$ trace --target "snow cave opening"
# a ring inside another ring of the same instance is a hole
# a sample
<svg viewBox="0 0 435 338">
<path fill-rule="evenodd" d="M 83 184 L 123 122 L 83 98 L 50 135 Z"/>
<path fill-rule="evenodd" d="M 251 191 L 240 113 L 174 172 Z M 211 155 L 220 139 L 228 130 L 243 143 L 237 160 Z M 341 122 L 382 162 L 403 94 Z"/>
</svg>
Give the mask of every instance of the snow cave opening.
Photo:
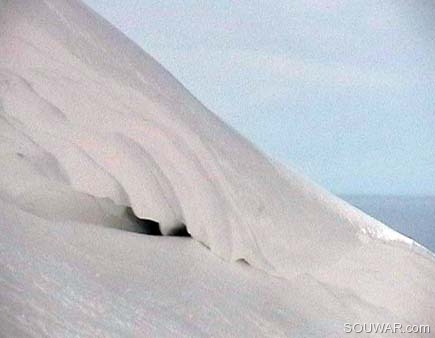
<svg viewBox="0 0 435 338">
<path fill-rule="evenodd" d="M 158 221 L 153 220 L 149 219 L 138 218 L 130 206 L 126 208 L 126 213 L 131 221 L 135 223 L 135 229 L 131 231 L 147 235 L 156 236 L 163 236 L 163 235 L 160 229 L 160 225 Z M 168 235 L 178 237 L 192 237 L 187 230 L 186 225 L 180 222 L 180 225 L 171 231 Z"/>
</svg>

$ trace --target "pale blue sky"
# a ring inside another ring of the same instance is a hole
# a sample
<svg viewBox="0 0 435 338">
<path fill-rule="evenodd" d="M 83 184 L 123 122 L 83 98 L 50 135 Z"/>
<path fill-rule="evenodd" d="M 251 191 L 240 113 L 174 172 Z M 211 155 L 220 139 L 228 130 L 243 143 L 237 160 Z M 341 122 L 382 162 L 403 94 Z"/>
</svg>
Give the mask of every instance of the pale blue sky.
<svg viewBox="0 0 435 338">
<path fill-rule="evenodd" d="M 210 1 L 84 0 L 93 8 L 114 24 L 167 68 L 203 103 L 259 146 L 264 152 L 288 165 L 293 166 L 336 193 L 419 194 L 435 194 L 435 7 L 430 0 L 351 1 L 317 0 L 294 1 L 282 0 L 258 1 Z"/>
</svg>

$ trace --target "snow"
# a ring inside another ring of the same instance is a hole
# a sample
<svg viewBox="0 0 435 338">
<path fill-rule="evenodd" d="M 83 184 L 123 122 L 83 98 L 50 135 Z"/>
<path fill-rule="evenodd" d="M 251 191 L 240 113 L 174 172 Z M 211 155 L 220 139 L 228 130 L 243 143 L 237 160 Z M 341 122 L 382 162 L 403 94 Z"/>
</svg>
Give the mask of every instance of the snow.
<svg viewBox="0 0 435 338">
<path fill-rule="evenodd" d="M 86 6 L 75 0 L 0 0 L 0 324 L 6 336 L 247 336 L 278 336 L 333 337 L 342 336 L 344 322 L 394 322 L 435 325 L 435 262 L 433 253 L 320 188 L 298 173 L 275 164 L 208 110 L 154 60 Z M 162 234 L 169 235 L 186 226 L 193 239 L 149 236 L 120 230 L 141 231 L 140 227 L 129 211 L 130 206 L 137 218 L 158 221 Z"/>
</svg>

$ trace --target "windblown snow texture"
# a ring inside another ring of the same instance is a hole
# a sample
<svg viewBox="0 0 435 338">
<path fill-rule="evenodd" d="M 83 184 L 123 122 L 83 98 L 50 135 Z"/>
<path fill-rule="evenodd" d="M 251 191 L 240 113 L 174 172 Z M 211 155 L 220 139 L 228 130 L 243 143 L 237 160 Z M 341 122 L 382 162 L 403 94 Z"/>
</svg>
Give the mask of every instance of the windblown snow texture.
<svg viewBox="0 0 435 338">
<path fill-rule="evenodd" d="M 253 267 L 291 282 L 307 278 L 307 290 L 318 288 L 332 290 L 329 299 L 324 294 L 318 302 L 326 309 L 338 301 L 353 319 L 375 318 L 414 324 L 431 324 L 435 330 L 435 266 L 433 254 L 417 244 L 326 192 L 298 174 L 278 167 L 205 107 L 153 59 L 100 17 L 77 0 L 0 0 L 0 220 L 2 228 L 0 247 L 13 250 L 11 243 L 18 230 L 26 237 L 33 233 L 28 224 L 45 225 L 49 229 L 80 224 L 97 225 L 137 231 L 138 225 L 127 211 L 132 209 L 137 218 L 158 222 L 163 235 L 172 234 L 185 224 L 190 235 L 226 261 L 245 261 Z M 11 322 L 18 319 L 19 310 L 1 303 L 0 317 Z M 33 244 L 28 237 L 24 243 L 18 236 L 17 248 L 38 245 L 46 240 L 38 237 Z M 179 250 L 166 245 L 166 255 L 177 255 Z M 1 262 L 4 268 L 13 264 L 5 255 Z M 304 314 L 317 305 L 307 302 Z M 0 288 L 2 300 L 8 292 L 8 288 Z M 326 321 L 334 321 L 324 310 Z M 157 270 L 158 279 L 165 270 Z"/>
</svg>

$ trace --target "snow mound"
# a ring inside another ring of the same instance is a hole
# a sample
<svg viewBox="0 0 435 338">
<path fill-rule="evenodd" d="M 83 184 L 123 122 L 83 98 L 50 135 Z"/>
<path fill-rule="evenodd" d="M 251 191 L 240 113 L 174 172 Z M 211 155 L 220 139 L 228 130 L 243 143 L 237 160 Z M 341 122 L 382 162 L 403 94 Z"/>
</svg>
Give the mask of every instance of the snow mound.
<svg viewBox="0 0 435 338">
<path fill-rule="evenodd" d="M 309 275 L 320 283 L 342 290 L 341 297 L 348 299 L 355 297 L 411 323 L 431 323 L 435 328 L 435 264 L 432 254 L 417 244 L 321 189 L 295 172 L 281 169 L 208 110 L 154 60 L 104 20 L 77 0 L 0 0 L 0 168 L 0 199 L 49 222 L 79 222 L 134 230 L 137 226 L 126 211 L 130 207 L 138 218 L 158 222 L 162 234 L 172 234 L 185 225 L 190 235 L 227 261 L 244 260 L 254 267 L 289 280 Z"/>
</svg>

